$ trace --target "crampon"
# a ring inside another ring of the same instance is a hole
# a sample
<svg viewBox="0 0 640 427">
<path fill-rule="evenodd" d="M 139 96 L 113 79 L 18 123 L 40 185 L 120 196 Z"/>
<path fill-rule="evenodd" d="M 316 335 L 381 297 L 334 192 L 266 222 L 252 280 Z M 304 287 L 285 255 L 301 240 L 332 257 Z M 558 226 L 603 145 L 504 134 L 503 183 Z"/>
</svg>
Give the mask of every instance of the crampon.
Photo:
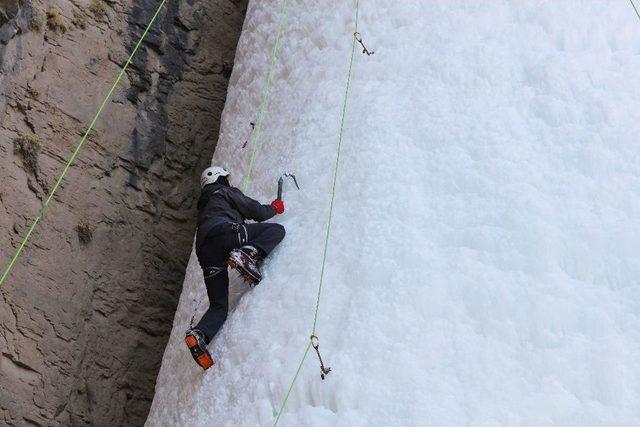
<svg viewBox="0 0 640 427">
<path fill-rule="evenodd" d="M 207 348 L 201 333 L 197 330 L 191 329 L 187 331 L 185 338 L 185 342 L 190 351 L 191 355 L 199 366 L 206 370 L 212 366 L 214 362 Z"/>
<path fill-rule="evenodd" d="M 262 280 L 262 276 L 260 273 L 258 265 L 260 260 L 255 249 L 251 247 L 246 246 L 232 251 L 231 252 L 228 261 L 228 265 L 239 273 L 243 280 L 251 285 L 257 285 Z"/>
</svg>

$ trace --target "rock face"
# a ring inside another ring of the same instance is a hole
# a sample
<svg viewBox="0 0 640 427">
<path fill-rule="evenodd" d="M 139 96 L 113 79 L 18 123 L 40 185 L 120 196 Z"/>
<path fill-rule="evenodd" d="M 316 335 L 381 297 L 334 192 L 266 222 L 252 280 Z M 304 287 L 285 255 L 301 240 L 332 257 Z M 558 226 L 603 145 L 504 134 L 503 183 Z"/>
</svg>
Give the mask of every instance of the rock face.
<svg viewBox="0 0 640 427">
<path fill-rule="evenodd" d="M 246 10 L 246 0 L 169 0 L 107 107 L 0 293 L 0 425 L 142 425 L 152 399 L 155 379 L 171 325 L 193 238 L 198 175 L 213 153 L 236 46 Z M 0 263 L 4 269 L 42 203 L 157 6 L 157 0 L 0 0 Z"/>
</svg>

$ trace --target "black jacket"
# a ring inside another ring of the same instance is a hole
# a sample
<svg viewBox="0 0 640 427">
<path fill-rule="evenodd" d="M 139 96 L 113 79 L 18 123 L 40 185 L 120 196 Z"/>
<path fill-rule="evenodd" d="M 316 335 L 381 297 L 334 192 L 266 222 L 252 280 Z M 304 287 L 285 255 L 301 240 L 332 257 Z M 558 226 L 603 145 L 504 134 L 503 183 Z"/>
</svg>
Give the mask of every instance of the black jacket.
<svg viewBox="0 0 640 427">
<path fill-rule="evenodd" d="M 222 224 L 235 223 L 242 223 L 247 219 L 254 220 L 260 222 L 270 219 L 276 214 L 275 208 L 270 205 L 264 205 L 253 199 L 246 196 L 237 188 L 224 185 L 217 183 L 207 185 L 202 189 L 198 204 L 198 226 L 196 238 L 196 248 L 200 247 L 209 233 L 214 229 Z"/>
</svg>

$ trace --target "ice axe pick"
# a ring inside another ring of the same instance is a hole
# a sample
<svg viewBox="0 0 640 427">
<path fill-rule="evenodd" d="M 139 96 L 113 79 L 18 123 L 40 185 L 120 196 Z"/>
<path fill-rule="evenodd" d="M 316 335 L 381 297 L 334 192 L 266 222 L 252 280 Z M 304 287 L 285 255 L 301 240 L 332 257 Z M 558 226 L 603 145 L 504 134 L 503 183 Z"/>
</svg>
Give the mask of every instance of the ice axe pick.
<svg viewBox="0 0 640 427">
<path fill-rule="evenodd" d="M 282 200 L 282 192 L 284 180 L 284 178 L 289 177 L 287 178 L 292 178 L 297 189 L 300 190 L 295 174 L 291 173 L 284 173 L 278 180 L 277 196 L 277 200 Z"/>
</svg>

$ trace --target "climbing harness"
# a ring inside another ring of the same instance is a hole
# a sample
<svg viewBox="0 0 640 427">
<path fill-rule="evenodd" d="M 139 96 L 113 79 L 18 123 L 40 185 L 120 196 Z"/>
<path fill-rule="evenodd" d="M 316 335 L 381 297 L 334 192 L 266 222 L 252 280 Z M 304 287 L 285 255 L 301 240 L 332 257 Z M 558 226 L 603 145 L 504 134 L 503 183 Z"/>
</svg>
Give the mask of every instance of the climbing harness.
<svg viewBox="0 0 640 427">
<path fill-rule="evenodd" d="M 277 200 L 282 200 L 282 194 L 284 179 L 285 178 L 287 177 L 292 178 L 297 189 L 300 190 L 295 174 L 291 173 L 285 173 L 278 179 L 277 194 Z"/>
<path fill-rule="evenodd" d="M 354 34 L 354 36 L 356 40 L 362 47 L 363 48 L 362 53 L 367 55 L 368 56 L 369 56 L 375 53 L 374 51 L 369 51 L 365 46 L 362 40 L 361 34 L 360 33 L 356 31 Z"/>
<path fill-rule="evenodd" d="M 344 134 L 344 127 L 347 109 L 352 72 L 355 53 L 356 41 L 362 44 L 358 30 L 359 12 L 359 0 L 356 0 L 355 23 L 355 30 L 352 43 L 342 110 L 338 142 L 336 149 L 336 157 L 333 174 L 331 196 L 324 246 L 322 262 L 314 314 L 314 318 L 311 337 L 305 348 L 303 355 L 298 365 L 297 369 L 279 409 L 274 422 L 274 427 L 277 426 L 299 375 L 305 360 L 311 347 L 316 351 L 320 364 L 321 374 L 321 378 L 324 379 L 331 369 L 325 366 L 319 352 L 319 339 L 316 331 L 325 269 L 327 258 L 329 240 L 331 232 L 332 219 L 334 206 L 340 160 L 340 155 Z"/>
<path fill-rule="evenodd" d="M 311 344 L 316 352 L 319 360 L 321 373 L 321 379 L 324 380 L 326 375 L 327 375 L 331 372 L 331 368 L 329 367 L 325 367 L 319 351 L 319 340 L 317 336 L 315 335 L 311 335 L 310 340 L 311 340 Z"/>
<path fill-rule="evenodd" d="M 35 228 L 44 215 L 51 201 L 61 185 L 63 179 L 78 155 L 89 135 L 93 129 L 104 108 L 105 108 L 117 86 L 121 80 L 150 29 L 165 4 L 167 0 L 161 0 L 155 12 L 121 70 L 98 109 L 82 137 L 56 181 L 54 187 L 49 193 L 37 215 L 8 265 L 0 278 L 0 288 L 5 281 L 23 251 L 26 244 L 35 230 Z"/>
</svg>

